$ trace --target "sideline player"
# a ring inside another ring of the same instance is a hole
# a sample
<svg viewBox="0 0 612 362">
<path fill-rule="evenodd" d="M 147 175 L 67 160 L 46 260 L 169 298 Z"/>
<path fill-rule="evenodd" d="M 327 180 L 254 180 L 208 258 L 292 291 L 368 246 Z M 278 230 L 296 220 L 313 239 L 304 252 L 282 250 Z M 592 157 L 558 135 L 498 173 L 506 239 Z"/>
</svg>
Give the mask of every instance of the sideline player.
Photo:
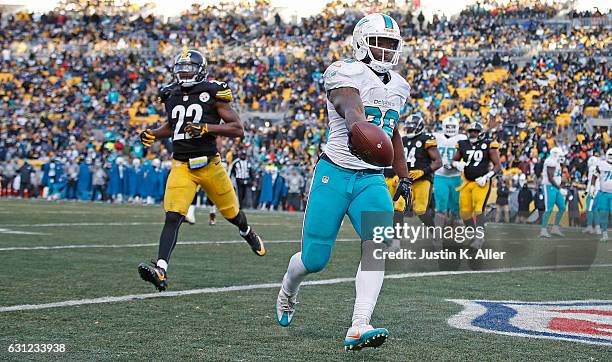
<svg viewBox="0 0 612 362">
<path fill-rule="evenodd" d="M 606 153 L 605 160 L 601 159 L 596 163 L 596 169 L 597 167 L 596 176 L 593 176 L 590 182 L 591 186 L 594 186 L 596 182 L 596 178 L 599 178 L 600 185 L 600 189 L 597 202 L 597 205 L 599 217 L 599 221 L 602 231 L 602 235 L 601 242 L 608 242 L 609 239 L 608 234 L 608 222 L 612 208 L 612 148 L 609 148 Z"/>
<path fill-rule="evenodd" d="M 400 178 L 395 198 L 409 196 L 410 184 L 399 131 L 396 126 L 401 108 L 409 97 L 410 88 L 405 79 L 390 69 L 399 62 L 403 43 L 397 23 L 387 15 L 375 13 L 362 18 L 355 27 L 352 42 L 354 58 L 336 62 L 329 66 L 324 75 L 324 84 L 327 94 L 327 106 L 329 117 L 329 137 L 327 145 L 317 164 L 304 217 L 301 251 L 291 257 L 276 303 L 276 316 L 280 326 L 289 326 L 294 316 L 299 285 L 308 274 L 321 271 L 327 264 L 343 218 L 347 213 L 354 228 L 363 241 L 367 240 L 368 230 L 362 230 L 361 217 L 363 212 L 382 212 L 390 214 L 384 221 L 387 226 L 391 226 L 393 207 L 392 200 L 387 190 L 382 168 L 368 164 L 350 152 L 350 131 L 356 122 L 370 122 L 381 127 L 392 140 L 394 151 L 393 168 Z M 364 271 L 360 263 L 355 279 L 356 295 L 351 325 L 344 340 L 346 350 L 359 350 L 363 348 L 380 346 L 387 339 L 388 331 L 383 328 L 373 328 L 370 321 L 384 278 L 384 271 Z"/>
<path fill-rule="evenodd" d="M 173 149 L 173 159 L 164 197 L 165 223 L 161 234 L 157 261 L 152 266 L 142 262 L 138 268 L 141 278 L 153 284 L 160 291 L 167 289 L 167 271 L 169 259 L 177 241 L 178 232 L 196 192 L 196 187 L 200 185 L 225 218 L 231 223 L 237 226 L 241 235 L 257 255 L 265 256 L 265 249 L 262 240 L 248 224 L 245 214 L 239 208 L 236 195 L 229 177 L 222 165 L 217 149 L 216 136 L 241 137 L 244 131 L 241 120 L 230 104 L 233 98 L 231 90 L 226 83 L 206 80 L 207 72 L 207 62 L 199 51 L 189 50 L 180 54 L 176 57 L 173 69 L 174 82 L 160 90 L 159 101 L 164 104 L 168 119 L 162 126 L 154 130 L 147 129 L 140 136 L 143 144 L 148 147 L 157 139 L 172 137 Z M 224 123 L 220 124 L 222 118 Z"/>
<path fill-rule="evenodd" d="M 443 120 L 442 125 L 442 132 L 435 133 L 437 143 L 437 147 L 441 157 L 443 166 L 435 172 L 433 188 L 436 212 L 435 219 L 436 226 L 444 227 L 448 223 L 452 223 L 455 218 L 459 216 L 459 192 L 456 190 L 462 185 L 461 172 L 452 166 L 452 162 L 457 149 L 457 145 L 459 141 L 467 140 L 467 136 L 459 133 L 460 128 L 458 119 L 452 116 Z"/>
<path fill-rule="evenodd" d="M 564 160 L 564 154 L 560 147 L 555 147 L 551 149 L 549 157 L 544 161 L 543 180 L 543 189 L 546 208 L 542 218 L 540 237 L 550 238 L 551 234 L 559 236 L 564 236 L 559 227 L 560 222 L 566 207 L 565 202 L 565 197 L 568 192 L 561 187 L 562 176 L 561 164 Z M 547 229 L 550 217 L 556 204 L 558 211 L 554 219 L 554 223 L 549 234 Z"/>
<path fill-rule="evenodd" d="M 600 187 L 599 177 L 597 177 L 596 170 L 596 165 L 600 158 L 596 156 L 591 156 L 588 161 L 588 181 L 586 190 L 587 194 L 585 207 L 587 224 L 585 229 L 583 229 L 583 233 L 597 234 L 601 236 L 601 229 L 599 223 L 599 219 L 597 215 L 597 197 Z M 591 181 L 595 175 L 596 180 L 594 184 L 591 184 Z"/>
<path fill-rule="evenodd" d="M 499 146 L 497 142 L 488 138 L 483 126 L 476 121 L 467 128 L 468 139 L 457 142 L 457 151 L 453 157 L 452 166 L 463 173 L 463 182 L 460 188 L 459 204 L 460 208 L 459 212 L 465 226 L 479 227 L 484 228 L 486 217 L 484 213 L 487 201 L 491 188 L 491 179 L 501 172 L 501 164 L 498 150 Z M 485 241 L 484 238 L 476 237 L 469 247 L 473 249 L 481 249 Z M 492 162 L 493 170 L 489 169 Z"/>
</svg>

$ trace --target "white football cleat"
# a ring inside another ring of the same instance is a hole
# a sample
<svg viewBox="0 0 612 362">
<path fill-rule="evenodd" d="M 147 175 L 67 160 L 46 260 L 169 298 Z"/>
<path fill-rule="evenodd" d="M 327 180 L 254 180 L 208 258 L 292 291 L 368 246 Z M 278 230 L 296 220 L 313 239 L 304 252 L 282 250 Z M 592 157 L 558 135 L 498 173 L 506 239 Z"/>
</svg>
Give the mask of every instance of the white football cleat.
<svg viewBox="0 0 612 362">
<path fill-rule="evenodd" d="M 594 232 L 594 230 L 592 226 L 590 225 L 588 226 L 582 230 L 582 233 L 593 234 Z"/>
<path fill-rule="evenodd" d="M 297 297 L 297 292 L 294 296 L 289 296 L 284 292 L 281 286 L 277 299 L 276 306 L 276 313 L 278 324 L 284 327 L 289 326 L 295 313 L 295 307 L 297 303 L 296 299 Z"/>
<path fill-rule="evenodd" d="M 602 233 L 600 225 L 596 225 L 595 228 L 595 234 L 598 235 L 602 235 Z"/>
<path fill-rule="evenodd" d="M 550 233 L 553 235 L 555 235 L 563 237 L 565 236 L 561 231 L 559 226 L 557 225 L 553 225 Z"/>
<path fill-rule="evenodd" d="M 608 240 L 608 232 L 606 231 L 605 230 L 602 234 L 602 238 L 599 240 L 602 242 L 608 242 L 609 238 Z"/>
<path fill-rule="evenodd" d="M 195 218 L 195 205 L 190 205 L 188 209 L 187 215 L 185 217 L 185 221 L 186 221 L 190 224 L 194 225 L 196 221 Z"/>
<path fill-rule="evenodd" d="M 385 342 L 389 335 L 388 330 L 384 328 L 374 328 L 370 325 L 361 324 L 363 325 L 352 326 L 347 332 L 344 342 L 345 350 L 348 351 L 358 351 L 364 348 L 370 347 L 375 348 L 380 346 Z"/>
<path fill-rule="evenodd" d="M 539 237 L 544 238 L 550 238 L 552 237 L 548 232 L 546 228 L 542 228 L 540 233 L 539 236 Z"/>
</svg>

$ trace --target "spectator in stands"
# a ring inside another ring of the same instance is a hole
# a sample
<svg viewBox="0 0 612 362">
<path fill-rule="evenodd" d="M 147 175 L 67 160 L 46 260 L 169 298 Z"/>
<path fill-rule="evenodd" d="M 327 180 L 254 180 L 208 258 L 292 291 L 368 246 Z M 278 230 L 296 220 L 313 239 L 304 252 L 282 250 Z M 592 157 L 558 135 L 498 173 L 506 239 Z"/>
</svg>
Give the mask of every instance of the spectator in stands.
<svg viewBox="0 0 612 362">
<path fill-rule="evenodd" d="M 496 205 L 496 209 L 495 222 L 500 222 L 503 213 L 504 222 L 509 224 L 510 220 L 510 211 L 508 199 L 509 199 L 510 191 L 507 184 L 507 180 L 501 180 L 501 183 L 498 184 Z"/>
</svg>

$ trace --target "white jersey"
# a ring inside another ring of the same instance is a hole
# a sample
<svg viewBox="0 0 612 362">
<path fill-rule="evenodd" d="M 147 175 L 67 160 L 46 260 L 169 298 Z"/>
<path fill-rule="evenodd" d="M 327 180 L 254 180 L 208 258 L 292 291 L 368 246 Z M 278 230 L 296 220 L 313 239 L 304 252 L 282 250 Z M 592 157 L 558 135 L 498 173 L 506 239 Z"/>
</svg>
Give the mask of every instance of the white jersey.
<svg viewBox="0 0 612 362">
<path fill-rule="evenodd" d="M 607 193 L 612 193 L 612 164 L 604 160 L 600 160 L 595 164 L 599 172 L 599 177 L 598 177 L 600 184 L 600 190 Z"/>
<path fill-rule="evenodd" d="M 358 89 L 368 121 L 379 126 L 391 137 L 399 119 L 401 109 L 409 97 L 410 87 L 404 78 L 393 71 L 389 71 L 391 78 L 386 85 L 365 63 L 351 59 L 335 62 L 326 69 L 324 76 L 324 85 L 327 92 L 337 88 L 348 87 Z M 333 162 L 342 167 L 350 169 L 380 169 L 380 167 L 369 164 L 355 157 L 349 150 L 347 145 L 348 141 L 346 122 L 336 111 L 329 99 L 327 105 L 329 121 L 329 133 L 325 153 Z"/>
<path fill-rule="evenodd" d="M 554 158 L 548 157 L 545 161 L 542 173 L 543 175 L 543 185 L 552 185 L 552 182 L 549 180 L 548 175 L 548 169 L 549 167 L 553 167 L 555 168 L 554 173 L 554 180 L 556 184 L 556 185 L 560 186 L 561 182 L 561 167 L 559 161 L 552 159 Z"/>
<path fill-rule="evenodd" d="M 597 166 L 597 162 L 596 164 L 590 167 L 588 171 L 588 175 L 587 188 L 588 189 L 592 188 L 591 183 L 593 177 L 596 173 Z M 594 187 L 594 191 L 595 193 L 599 191 L 600 189 L 600 176 L 596 176 L 595 184 Z"/>
<path fill-rule="evenodd" d="M 467 136 L 463 134 L 458 134 L 452 137 L 448 137 L 442 133 L 435 133 L 437 143 L 437 147 L 441 158 L 443 166 L 451 164 L 454 156 L 457 149 L 456 146 L 460 140 L 466 140 Z M 434 174 L 442 176 L 451 177 L 460 176 L 460 172 L 456 168 L 452 168 L 440 167 Z"/>
</svg>

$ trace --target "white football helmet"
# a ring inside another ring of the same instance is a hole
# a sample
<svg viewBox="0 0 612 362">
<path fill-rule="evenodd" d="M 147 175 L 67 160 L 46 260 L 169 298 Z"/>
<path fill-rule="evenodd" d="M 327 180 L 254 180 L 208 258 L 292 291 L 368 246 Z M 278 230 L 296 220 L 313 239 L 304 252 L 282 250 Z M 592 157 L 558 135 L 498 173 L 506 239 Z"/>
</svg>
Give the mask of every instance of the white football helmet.
<svg viewBox="0 0 612 362">
<path fill-rule="evenodd" d="M 388 71 L 394 66 L 398 64 L 403 47 L 403 39 L 401 38 L 399 26 L 394 19 L 387 15 L 380 13 L 373 13 L 361 19 L 354 27 L 352 44 L 354 57 L 358 60 L 363 61 L 369 59 L 368 65 L 375 71 L 380 73 L 384 73 Z M 380 45 L 378 40 L 382 38 L 392 39 L 395 45 L 394 48 L 387 48 Z M 372 48 L 381 51 L 380 58 L 376 58 L 372 52 Z"/>
<path fill-rule="evenodd" d="M 561 148 L 559 147 L 553 147 L 550 152 L 550 156 L 553 160 L 557 161 L 562 162 L 562 158 L 564 157 L 564 154 Z"/>
<path fill-rule="evenodd" d="M 442 121 L 442 124 L 443 132 L 447 137 L 451 137 L 456 136 L 459 132 L 459 122 L 457 118 L 453 116 L 450 116 Z"/>
<path fill-rule="evenodd" d="M 609 148 L 606 152 L 606 158 L 607 162 L 612 163 L 612 148 Z"/>
</svg>

